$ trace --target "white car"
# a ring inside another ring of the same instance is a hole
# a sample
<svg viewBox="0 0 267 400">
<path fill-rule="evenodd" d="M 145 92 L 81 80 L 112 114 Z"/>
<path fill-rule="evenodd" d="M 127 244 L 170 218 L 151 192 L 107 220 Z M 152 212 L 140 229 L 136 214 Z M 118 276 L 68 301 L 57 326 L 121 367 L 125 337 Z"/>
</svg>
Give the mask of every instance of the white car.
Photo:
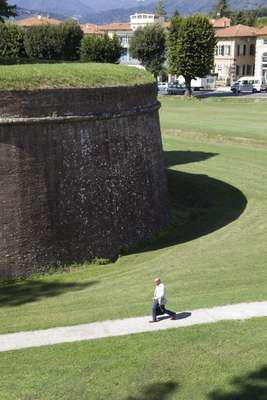
<svg viewBox="0 0 267 400">
<path fill-rule="evenodd" d="M 158 82 L 158 91 L 161 93 L 166 93 L 167 95 L 168 87 L 168 82 Z"/>
<path fill-rule="evenodd" d="M 234 93 L 250 92 L 251 93 L 262 92 L 260 91 L 266 90 L 266 85 L 262 84 L 259 80 L 253 77 L 242 77 L 236 82 L 231 86 L 231 91 Z"/>
</svg>

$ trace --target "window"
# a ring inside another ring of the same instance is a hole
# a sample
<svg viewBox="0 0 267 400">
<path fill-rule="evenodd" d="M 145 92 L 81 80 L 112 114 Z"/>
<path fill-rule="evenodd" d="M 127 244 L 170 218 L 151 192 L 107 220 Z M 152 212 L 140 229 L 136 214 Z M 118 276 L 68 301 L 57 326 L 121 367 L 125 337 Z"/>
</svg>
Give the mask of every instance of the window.
<svg viewBox="0 0 267 400">
<path fill-rule="evenodd" d="M 255 56 L 255 46 L 256 45 L 252 44 L 250 46 L 250 56 Z"/>
<path fill-rule="evenodd" d="M 267 43 L 267 39 L 266 40 L 265 38 L 263 42 L 265 46 Z"/>
<path fill-rule="evenodd" d="M 237 48 L 237 55 L 240 56 L 240 45 L 238 45 Z"/>
<path fill-rule="evenodd" d="M 238 64 L 236 67 L 236 75 L 239 76 L 240 72 L 240 67 Z"/>
<path fill-rule="evenodd" d="M 217 47 L 216 45 L 215 51 L 215 55 L 224 56 L 225 54 L 225 46 L 223 45 L 218 45 Z"/>
<path fill-rule="evenodd" d="M 251 65 L 247 65 L 247 75 L 250 76 L 252 75 L 252 66 Z"/>
<path fill-rule="evenodd" d="M 243 65 L 242 71 L 242 75 L 245 75 L 246 73 L 246 65 Z"/>
<path fill-rule="evenodd" d="M 243 48 L 243 56 L 247 55 L 246 54 L 246 46 L 244 43 Z"/>
</svg>

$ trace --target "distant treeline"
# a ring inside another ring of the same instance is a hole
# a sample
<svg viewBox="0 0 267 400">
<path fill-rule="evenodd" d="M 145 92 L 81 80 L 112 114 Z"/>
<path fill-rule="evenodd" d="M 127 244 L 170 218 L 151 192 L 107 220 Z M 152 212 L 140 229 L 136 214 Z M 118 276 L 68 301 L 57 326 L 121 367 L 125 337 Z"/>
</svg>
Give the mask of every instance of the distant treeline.
<svg viewBox="0 0 267 400">
<path fill-rule="evenodd" d="M 122 49 L 117 36 L 110 38 L 106 35 L 101 37 L 93 38 L 84 35 L 80 26 L 77 22 L 70 20 L 57 25 L 46 25 L 27 27 L 20 27 L 13 23 L 0 23 L 0 63 L 5 64 L 9 64 L 33 62 L 73 61 L 79 60 L 80 58 L 84 61 L 107 62 L 113 63 L 117 62 L 120 57 Z"/>
</svg>

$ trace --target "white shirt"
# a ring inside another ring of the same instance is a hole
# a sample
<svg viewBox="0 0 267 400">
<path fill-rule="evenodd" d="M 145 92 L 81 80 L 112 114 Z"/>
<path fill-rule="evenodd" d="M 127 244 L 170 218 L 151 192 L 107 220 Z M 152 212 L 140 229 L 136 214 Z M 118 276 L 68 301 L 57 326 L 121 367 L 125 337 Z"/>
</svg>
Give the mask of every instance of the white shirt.
<svg viewBox="0 0 267 400">
<path fill-rule="evenodd" d="M 166 304 L 167 300 L 165 296 L 166 295 L 165 291 L 165 287 L 163 283 L 158 284 L 160 285 L 156 285 L 154 295 L 154 299 L 157 300 L 158 300 L 159 304 Z"/>
</svg>

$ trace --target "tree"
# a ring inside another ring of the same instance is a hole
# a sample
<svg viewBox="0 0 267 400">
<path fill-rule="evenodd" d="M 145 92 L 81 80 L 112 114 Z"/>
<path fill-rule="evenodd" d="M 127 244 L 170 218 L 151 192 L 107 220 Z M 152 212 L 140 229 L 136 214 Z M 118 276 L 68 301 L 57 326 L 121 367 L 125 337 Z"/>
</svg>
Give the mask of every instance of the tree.
<svg viewBox="0 0 267 400">
<path fill-rule="evenodd" d="M 0 57 L 1 61 L 6 62 L 18 62 L 22 58 L 26 58 L 24 43 L 24 36 L 25 30 L 21 27 L 17 26 L 16 24 L 10 23 L 2 23 L 0 26 Z"/>
<path fill-rule="evenodd" d="M 177 75 L 181 75 L 184 77 L 186 86 L 186 95 L 192 95 L 191 84 L 191 80 L 199 77 L 203 77 L 210 73 L 214 66 L 214 51 L 216 44 L 215 32 L 209 21 L 208 17 L 200 15 L 196 15 L 185 18 L 179 23 L 177 22 L 177 29 L 175 32 L 175 26 L 173 23 L 173 38 L 169 43 L 168 61 L 170 73 Z M 177 34 L 177 41 L 173 40 Z"/>
<path fill-rule="evenodd" d="M 165 17 L 167 14 L 164 1 L 163 0 L 159 0 L 155 7 L 155 14 L 161 16 Z"/>
<path fill-rule="evenodd" d="M 84 36 L 81 43 L 81 51 L 80 53 L 81 61 L 86 62 L 113 63 L 117 63 L 118 62 L 122 52 L 122 48 L 118 37 L 115 34 L 111 39 L 106 33 L 104 36 L 100 36 L 92 35 Z"/>
<path fill-rule="evenodd" d="M 182 18 L 177 10 L 171 19 L 170 24 L 170 26 L 168 30 L 167 43 L 167 53 L 168 63 L 170 68 L 169 72 L 175 74 L 175 69 L 178 64 L 177 55 L 178 57 L 177 46 L 181 31 L 182 19 Z"/>
<path fill-rule="evenodd" d="M 214 7 L 211 12 L 211 16 L 216 19 L 219 18 L 225 17 L 229 17 L 231 12 L 229 7 L 228 5 L 228 1 L 226 0 L 218 0 L 218 2 Z"/>
<path fill-rule="evenodd" d="M 256 26 L 259 28 L 261 28 L 267 25 L 267 16 L 265 16 L 257 18 L 256 22 Z"/>
<path fill-rule="evenodd" d="M 83 36 L 83 33 L 78 23 L 71 21 L 67 21 L 58 25 L 49 25 L 49 24 L 37 26 L 32 26 L 25 31 L 25 36 L 24 40 L 26 52 L 29 58 L 51 60 L 75 60 L 79 59 L 80 48 L 81 40 Z"/>
<path fill-rule="evenodd" d="M 80 24 L 73 20 L 69 20 L 65 22 L 58 25 L 57 28 L 62 38 L 62 59 L 67 60 L 78 60 L 80 55 L 80 51 L 81 41 L 83 37 L 83 32 L 81 28 Z"/>
<path fill-rule="evenodd" d="M 4 22 L 4 18 L 15 17 L 16 15 L 16 6 L 9 6 L 7 2 L 7 0 L 0 0 L 0 22 Z"/>
<path fill-rule="evenodd" d="M 244 24 L 242 25 L 254 26 L 256 25 L 257 15 L 257 14 L 256 10 L 239 10 L 241 11 L 232 12 L 231 15 L 231 21 L 233 25 Z"/>
<path fill-rule="evenodd" d="M 162 69 L 163 64 L 165 60 L 165 52 L 166 42 L 165 33 L 163 27 L 159 24 L 150 24 L 143 27 L 138 28 L 134 33 L 130 43 L 130 53 L 132 57 L 138 59 L 145 68 L 152 73 L 156 79 Z"/>
</svg>

